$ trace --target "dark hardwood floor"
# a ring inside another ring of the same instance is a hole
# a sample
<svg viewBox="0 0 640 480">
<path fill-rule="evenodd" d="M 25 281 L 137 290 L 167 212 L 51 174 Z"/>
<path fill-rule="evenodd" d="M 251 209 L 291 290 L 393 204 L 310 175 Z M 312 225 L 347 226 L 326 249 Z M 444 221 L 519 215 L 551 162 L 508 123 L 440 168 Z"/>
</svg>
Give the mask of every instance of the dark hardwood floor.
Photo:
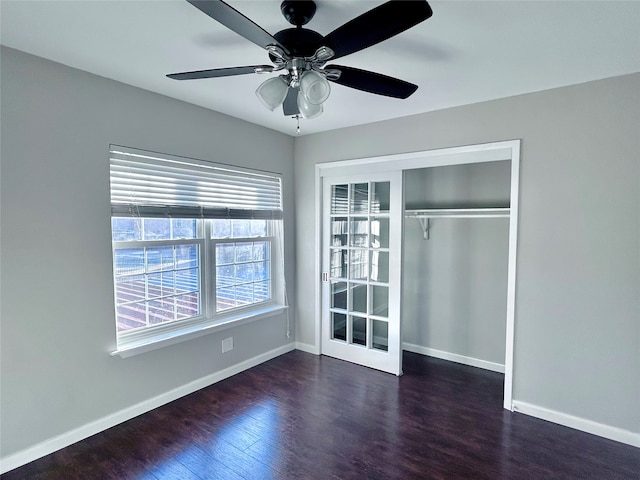
<svg viewBox="0 0 640 480">
<path fill-rule="evenodd" d="M 26 479 L 275 479 L 640 479 L 640 449 L 502 409 L 503 375 L 405 352 L 404 375 L 400 378 L 341 361 L 294 351 L 136 418 L 3 475 L 1 480 Z"/>
</svg>

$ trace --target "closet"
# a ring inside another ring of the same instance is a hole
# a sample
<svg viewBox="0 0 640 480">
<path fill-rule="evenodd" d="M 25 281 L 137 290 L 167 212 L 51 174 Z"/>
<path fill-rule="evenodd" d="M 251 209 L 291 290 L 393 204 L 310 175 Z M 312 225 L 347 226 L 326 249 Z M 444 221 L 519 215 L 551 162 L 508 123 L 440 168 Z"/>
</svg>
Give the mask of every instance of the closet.
<svg viewBox="0 0 640 480">
<path fill-rule="evenodd" d="M 508 282 L 511 160 L 501 160 L 481 163 L 441 166 L 404 170 L 404 184 L 405 212 L 402 275 L 402 313 L 403 349 L 504 373 Z"/>
</svg>

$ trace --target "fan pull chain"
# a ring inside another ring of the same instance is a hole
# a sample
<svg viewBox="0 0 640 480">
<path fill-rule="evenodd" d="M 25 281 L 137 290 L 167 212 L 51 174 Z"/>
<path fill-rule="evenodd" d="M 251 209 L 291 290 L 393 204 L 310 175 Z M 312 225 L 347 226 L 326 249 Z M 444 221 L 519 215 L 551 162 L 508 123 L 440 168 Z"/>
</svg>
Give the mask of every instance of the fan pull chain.
<svg viewBox="0 0 640 480">
<path fill-rule="evenodd" d="M 300 133 L 300 117 L 301 116 L 297 115 L 295 117 L 297 121 L 297 128 L 296 130 L 298 136 Z"/>
</svg>

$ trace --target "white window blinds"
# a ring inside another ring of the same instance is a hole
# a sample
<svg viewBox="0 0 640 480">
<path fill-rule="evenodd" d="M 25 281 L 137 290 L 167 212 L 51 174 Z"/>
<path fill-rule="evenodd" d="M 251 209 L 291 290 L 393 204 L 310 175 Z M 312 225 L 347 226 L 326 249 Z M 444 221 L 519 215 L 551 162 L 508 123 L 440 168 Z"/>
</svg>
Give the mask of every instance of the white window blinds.
<svg viewBox="0 0 640 480">
<path fill-rule="evenodd" d="M 282 219 L 281 177 L 277 174 L 248 170 L 185 158 L 147 152 L 112 145 L 110 149 L 110 172 L 112 216 L 196 218 L 233 218 Z"/>
</svg>

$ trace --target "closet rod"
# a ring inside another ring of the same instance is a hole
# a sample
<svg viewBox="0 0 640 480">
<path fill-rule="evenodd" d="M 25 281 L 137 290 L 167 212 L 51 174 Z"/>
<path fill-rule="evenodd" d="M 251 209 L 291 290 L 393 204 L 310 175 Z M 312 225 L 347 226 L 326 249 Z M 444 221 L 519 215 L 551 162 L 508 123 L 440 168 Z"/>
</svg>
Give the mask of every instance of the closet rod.
<svg viewBox="0 0 640 480">
<path fill-rule="evenodd" d="M 432 209 L 413 209 L 405 211 L 405 216 L 408 217 L 416 218 L 422 227 L 425 241 L 429 239 L 430 227 L 430 219 L 435 218 L 489 218 L 510 217 L 510 207 L 499 207 L 497 208 L 460 208 L 454 209 L 450 208 Z"/>
</svg>

